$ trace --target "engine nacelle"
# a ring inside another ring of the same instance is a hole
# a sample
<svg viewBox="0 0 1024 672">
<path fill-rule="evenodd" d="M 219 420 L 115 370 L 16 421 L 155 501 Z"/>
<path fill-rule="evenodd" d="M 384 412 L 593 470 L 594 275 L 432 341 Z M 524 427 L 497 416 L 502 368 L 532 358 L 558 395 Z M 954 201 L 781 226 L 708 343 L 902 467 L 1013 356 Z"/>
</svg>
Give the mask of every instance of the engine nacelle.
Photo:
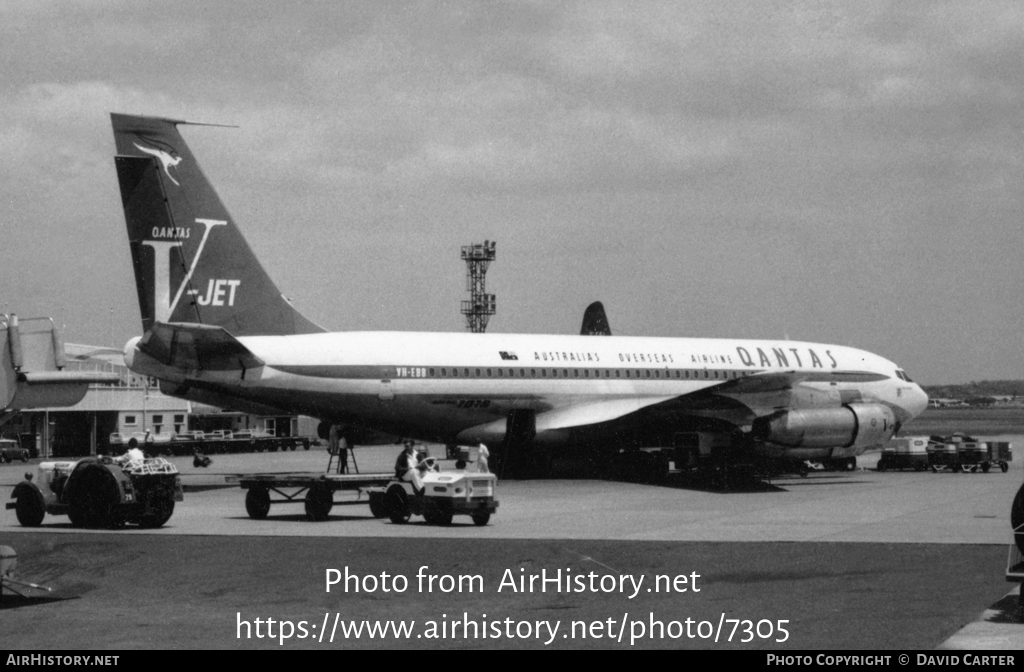
<svg viewBox="0 0 1024 672">
<path fill-rule="evenodd" d="M 835 408 L 784 411 L 756 419 L 753 424 L 753 433 L 756 439 L 794 448 L 866 447 L 882 443 L 892 437 L 896 429 L 896 417 L 889 407 L 879 404 L 850 404 Z"/>
</svg>

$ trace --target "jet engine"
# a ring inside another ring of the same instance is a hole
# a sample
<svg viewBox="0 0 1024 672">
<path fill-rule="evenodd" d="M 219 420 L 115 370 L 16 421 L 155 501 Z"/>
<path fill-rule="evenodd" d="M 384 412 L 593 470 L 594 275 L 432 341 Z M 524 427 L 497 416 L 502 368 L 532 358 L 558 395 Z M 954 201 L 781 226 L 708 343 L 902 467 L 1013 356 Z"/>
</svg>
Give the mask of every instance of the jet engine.
<svg viewBox="0 0 1024 672">
<path fill-rule="evenodd" d="M 889 407 L 879 404 L 849 404 L 836 408 L 796 410 L 783 411 L 756 419 L 753 424 L 753 436 L 760 440 L 794 448 L 865 447 L 881 443 L 891 438 L 897 428 L 895 415 Z"/>
</svg>

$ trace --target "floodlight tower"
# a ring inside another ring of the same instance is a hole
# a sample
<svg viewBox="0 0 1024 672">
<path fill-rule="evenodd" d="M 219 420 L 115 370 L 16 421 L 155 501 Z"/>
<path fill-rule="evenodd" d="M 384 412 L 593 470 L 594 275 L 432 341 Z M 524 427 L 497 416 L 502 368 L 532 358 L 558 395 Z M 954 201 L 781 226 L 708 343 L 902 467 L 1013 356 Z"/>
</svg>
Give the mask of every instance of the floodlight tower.
<svg viewBox="0 0 1024 672">
<path fill-rule="evenodd" d="M 483 244 L 474 244 L 461 247 L 461 256 L 467 265 L 467 289 L 471 295 L 471 299 L 467 301 L 462 301 L 461 313 L 466 316 L 468 330 L 474 333 L 484 333 L 490 316 L 496 313 L 496 302 L 495 295 L 485 293 L 485 278 L 489 263 L 495 259 L 495 241 L 489 241 L 485 240 Z"/>
</svg>

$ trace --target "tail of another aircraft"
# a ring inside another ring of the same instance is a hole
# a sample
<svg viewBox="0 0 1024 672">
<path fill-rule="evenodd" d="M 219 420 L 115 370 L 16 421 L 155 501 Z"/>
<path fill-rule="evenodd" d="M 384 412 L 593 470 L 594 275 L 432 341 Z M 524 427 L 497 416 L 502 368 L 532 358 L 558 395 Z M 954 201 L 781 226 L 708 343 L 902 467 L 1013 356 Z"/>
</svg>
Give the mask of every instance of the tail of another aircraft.
<svg viewBox="0 0 1024 672">
<path fill-rule="evenodd" d="M 155 322 L 198 323 L 222 327 L 235 336 L 258 335 L 285 335 L 325 331 L 295 310 L 266 273 L 201 170 L 176 127 L 187 122 L 158 118 L 111 114 L 117 152 L 115 159 L 126 220 L 144 329 L 148 331 Z"/>
</svg>

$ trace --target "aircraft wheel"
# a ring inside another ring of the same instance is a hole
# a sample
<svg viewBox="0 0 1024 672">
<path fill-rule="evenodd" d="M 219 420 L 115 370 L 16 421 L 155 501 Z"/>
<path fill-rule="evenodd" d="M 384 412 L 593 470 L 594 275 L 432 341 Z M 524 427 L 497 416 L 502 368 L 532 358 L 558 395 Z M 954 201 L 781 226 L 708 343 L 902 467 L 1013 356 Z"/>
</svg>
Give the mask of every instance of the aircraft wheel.
<svg viewBox="0 0 1024 672">
<path fill-rule="evenodd" d="M 261 520 L 266 518 L 269 512 L 271 505 L 269 490 L 264 487 L 252 487 L 247 491 L 245 502 L 246 510 L 251 519 Z"/>
<path fill-rule="evenodd" d="M 490 519 L 490 512 L 483 512 L 471 515 L 473 521 L 476 526 L 486 526 Z"/>
<path fill-rule="evenodd" d="M 22 526 L 27 527 L 38 527 L 42 522 L 45 515 L 45 507 L 41 494 L 33 490 L 23 492 L 17 497 L 15 510 L 17 519 Z"/>
<path fill-rule="evenodd" d="M 313 521 L 322 521 L 327 519 L 330 511 L 333 506 L 333 494 L 329 486 L 324 483 L 314 483 L 307 492 L 305 499 L 305 510 L 308 518 Z"/>
<path fill-rule="evenodd" d="M 1003 473 L 1007 472 L 1009 467 L 1007 462 L 1000 462 L 1000 468 Z"/>
</svg>

